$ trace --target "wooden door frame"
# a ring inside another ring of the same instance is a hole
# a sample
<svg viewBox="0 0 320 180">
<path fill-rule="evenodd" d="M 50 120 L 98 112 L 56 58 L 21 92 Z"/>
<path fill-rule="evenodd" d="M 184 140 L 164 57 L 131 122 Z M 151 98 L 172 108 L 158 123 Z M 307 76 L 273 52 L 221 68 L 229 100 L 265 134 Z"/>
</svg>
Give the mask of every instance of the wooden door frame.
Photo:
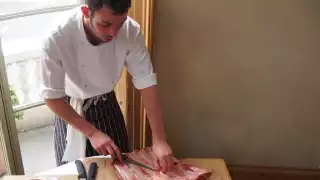
<svg viewBox="0 0 320 180">
<path fill-rule="evenodd" d="M 128 132 L 132 149 L 140 149 L 149 145 L 151 141 L 151 131 L 143 105 L 141 96 L 140 91 L 134 88 L 130 74 L 126 71 L 124 76 L 126 77 L 126 87 L 127 91 L 126 96 L 126 108 L 125 113 Z M 151 58 L 152 50 L 152 27 L 154 8 L 154 0 L 132 0 L 132 6 L 129 12 L 129 16 L 136 20 L 140 24 L 141 30 L 144 35 L 147 46 L 149 50 L 150 56 Z"/>
</svg>

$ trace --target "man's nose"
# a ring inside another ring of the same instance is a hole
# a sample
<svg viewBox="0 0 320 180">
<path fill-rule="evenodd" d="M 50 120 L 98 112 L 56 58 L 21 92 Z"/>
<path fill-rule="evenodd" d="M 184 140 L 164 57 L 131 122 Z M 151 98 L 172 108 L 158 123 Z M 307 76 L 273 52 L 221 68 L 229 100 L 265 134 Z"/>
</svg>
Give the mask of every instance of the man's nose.
<svg viewBox="0 0 320 180">
<path fill-rule="evenodd" d="M 114 36 L 115 38 L 117 34 L 119 30 L 120 29 L 116 27 L 112 27 L 109 29 L 109 33 L 108 34 L 114 38 Z"/>
</svg>

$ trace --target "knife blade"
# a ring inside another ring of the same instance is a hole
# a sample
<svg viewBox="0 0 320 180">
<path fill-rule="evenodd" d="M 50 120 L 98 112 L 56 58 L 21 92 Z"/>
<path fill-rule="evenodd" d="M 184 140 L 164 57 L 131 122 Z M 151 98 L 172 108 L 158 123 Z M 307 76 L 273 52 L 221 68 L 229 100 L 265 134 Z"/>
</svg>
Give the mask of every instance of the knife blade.
<svg viewBox="0 0 320 180">
<path fill-rule="evenodd" d="M 130 158 L 126 155 L 124 154 L 122 154 L 123 161 L 129 163 L 142 167 L 146 169 L 147 169 L 158 172 L 158 170 L 152 168 L 144 164 Z"/>
<path fill-rule="evenodd" d="M 78 174 L 79 172 L 78 177 L 78 179 L 81 180 L 87 180 L 86 172 L 83 164 L 82 161 L 78 160 L 75 161 L 75 163 L 77 168 Z"/>
<path fill-rule="evenodd" d="M 90 165 L 88 173 L 88 180 L 95 180 L 97 171 L 97 163 L 96 162 L 92 162 Z"/>
</svg>

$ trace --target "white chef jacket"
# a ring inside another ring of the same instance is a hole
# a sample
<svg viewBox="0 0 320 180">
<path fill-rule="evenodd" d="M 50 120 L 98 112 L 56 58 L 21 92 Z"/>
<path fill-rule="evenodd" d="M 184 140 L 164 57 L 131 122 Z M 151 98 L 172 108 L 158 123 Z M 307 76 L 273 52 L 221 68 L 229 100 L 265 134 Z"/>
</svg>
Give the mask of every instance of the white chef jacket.
<svg viewBox="0 0 320 180">
<path fill-rule="evenodd" d="M 153 67 L 150 60 L 148 50 L 145 44 L 145 40 L 140 30 L 140 25 L 129 16 L 123 24 L 116 37 L 110 42 L 96 46 L 91 45 L 86 37 L 83 25 L 81 8 L 79 6 L 68 13 L 69 16 L 59 23 L 49 34 L 44 40 L 40 65 L 41 67 L 41 78 L 42 96 L 47 99 L 61 98 L 66 95 L 82 99 L 85 99 L 104 94 L 113 90 L 119 79 L 125 65 L 133 78 L 133 85 L 138 89 L 146 88 L 157 84 L 156 75 L 153 71 Z"/>
<path fill-rule="evenodd" d="M 116 37 L 110 42 L 96 46 L 91 45 L 87 39 L 85 33 L 82 18 L 82 13 L 80 7 L 78 7 L 68 13 L 68 14 L 49 34 L 44 40 L 40 63 L 41 75 L 41 90 L 43 98 L 48 99 L 60 98 L 67 95 L 71 97 L 70 104 L 76 111 L 79 115 L 83 116 L 84 107 L 88 107 L 88 104 L 83 105 L 85 99 L 89 99 L 89 103 L 94 99 L 113 90 L 119 79 L 125 65 L 133 78 L 133 84 L 137 89 L 141 89 L 149 87 L 157 83 L 156 78 L 146 45 L 138 23 L 129 17 L 123 24 Z M 63 158 L 63 161 L 71 161 L 85 157 L 86 143 L 86 137 L 79 131 L 68 124 L 66 141 L 67 143 Z"/>
</svg>

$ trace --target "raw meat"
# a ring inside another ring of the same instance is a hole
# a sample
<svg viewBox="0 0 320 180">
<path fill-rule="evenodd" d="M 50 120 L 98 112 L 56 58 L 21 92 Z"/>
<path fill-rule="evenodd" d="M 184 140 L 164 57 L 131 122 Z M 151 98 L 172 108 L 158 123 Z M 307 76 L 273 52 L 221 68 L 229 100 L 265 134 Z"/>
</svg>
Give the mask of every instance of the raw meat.
<svg viewBox="0 0 320 180">
<path fill-rule="evenodd" d="M 209 178 L 214 171 L 206 169 L 201 169 L 191 165 L 184 164 L 180 162 L 176 159 L 174 159 L 175 163 L 173 170 L 167 173 L 158 172 L 154 171 L 132 164 L 126 164 L 114 163 L 114 167 L 117 172 L 120 179 L 127 180 L 179 180 L 203 180 Z M 148 147 L 142 150 L 131 152 L 132 153 L 127 153 L 128 157 L 140 162 L 154 169 L 158 169 L 156 157 L 153 153 L 151 148 Z"/>
</svg>

